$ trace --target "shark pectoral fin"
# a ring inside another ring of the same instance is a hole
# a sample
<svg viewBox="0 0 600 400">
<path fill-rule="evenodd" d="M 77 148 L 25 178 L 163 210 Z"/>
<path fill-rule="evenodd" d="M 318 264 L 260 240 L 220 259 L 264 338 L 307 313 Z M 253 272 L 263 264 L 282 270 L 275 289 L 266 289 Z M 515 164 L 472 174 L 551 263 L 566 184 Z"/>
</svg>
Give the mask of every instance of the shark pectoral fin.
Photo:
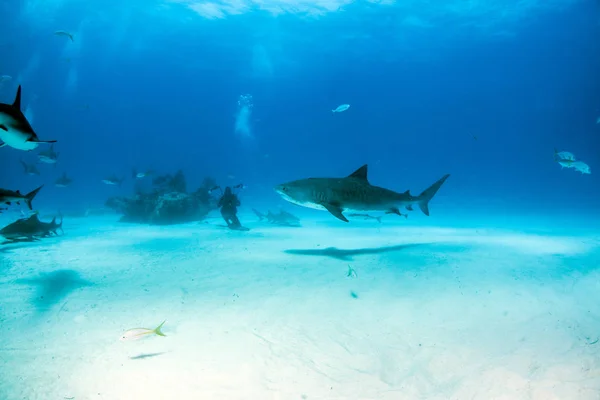
<svg viewBox="0 0 600 400">
<path fill-rule="evenodd" d="M 0 148 L 7 146 L 6 145 L 6 143 L 2 142 L 0 144 Z"/>
<path fill-rule="evenodd" d="M 331 204 L 322 204 L 332 215 L 341 220 L 345 222 L 349 222 L 347 218 L 342 214 L 342 210 L 339 206 Z"/>
<path fill-rule="evenodd" d="M 8 129 L 5 125 L 1 124 L 0 125 L 0 129 L 5 131 L 8 132 Z"/>
<path fill-rule="evenodd" d="M 402 215 L 398 208 L 393 208 L 391 209 L 385 213 L 388 214 L 395 214 L 401 216 L 403 216 L 403 213 Z"/>
</svg>

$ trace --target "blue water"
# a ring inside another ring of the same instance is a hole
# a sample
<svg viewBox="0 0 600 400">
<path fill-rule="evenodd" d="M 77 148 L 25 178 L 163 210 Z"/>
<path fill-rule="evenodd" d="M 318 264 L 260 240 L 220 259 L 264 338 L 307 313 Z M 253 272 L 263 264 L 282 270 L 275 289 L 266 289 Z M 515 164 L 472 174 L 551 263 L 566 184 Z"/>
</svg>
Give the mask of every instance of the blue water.
<svg viewBox="0 0 600 400">
<path fill-rule="evenodd" d="M 373 182 L 400 190 L 419 190 L 447 172 L 453 175 L 443 194 L 465 212 L 474 205 L 484 212 L 556 213 L 571 207 L 574 213 L 598 213 L 596 173 L 599 141 L 597 118 L 600 114 L 600 60 L 598 6 L 593 1 L 566 2 L 556 9 L 541 3 L 529 10 L 520 10 L 516 2 L 508 1 L 492 5 L 475 5 L 482 13 L 447 13 L 452 3 L 423 7 L 349 5 L 323 16 L 307 17 L 286 13 L 277 17 L 258 11 L 208 20 L 181 6 L 171 5 L 158 11 L 157 5 L 95 5 L 89 10 L 73 1 L 54 6 L 26 2 L 20 8 L 4 1 L 2 15 L 20 15 L 1 24 L 3 53 L 0 71 L 15 78 L 1 92 L 3 101 L 12 102 L 17 82 L 23 85 L 24 103 L 32 103 L 35 128 L 41 138 L 57 139 L 62 162 L 54 169 L 45 168 L 39 179 L 22 176 L 15 165 L 19 159 L 34 160 L 34 155 L 3 149 L 2 170 L 17 170 L 3 177 L 2 186 L 25 189 L 52 180 L 65 170 L 76 182 L 68 191 L 46 187 L 43 201 L 50 207 L 65 207 L 83 202 L 101 202 L 109 193 L 99 179 L 113 173 L 128 177 L 133 166 L 169 172 L 182 168 L 192 187 L 208 174 L 223 182 L 231 174 L 248 186 L 248 192 L 272 202 L 278 199 L 269 189 L 273 184 L 299 177 L 344 175 L 368 162 Z M 254 105 L 250 121 L 253 137 L 248 141 L 235 136 L 234 127 L 238 96 L 251 93 Z M 591 166 L 591 177 L 560 168 L 553 160 L 553 148 L 570 151 Z M 414 27 L 401 22 L 411 14 L 430 22 L 433 27 Z M 351 110 L 335 116 L 328 111 L 342 103 L 351 103 Z M 51 34 L 59 28 L 76 34 L 75 42 Z M 508 15 L 494 14 L 504 9 Z"/>
<path fill-rule="evenodd" d="M 23 106 L 41 140 L 57 139 L 54 149 L 60 153 L 57 166 L 40 164 L 41 176 L 24 175 L 19 161 L 35 162 L 39 149 L 27 153 L 6 147 L 0 149 L 0 187 L 25 192 L 45 184 L 33 204 L 47 216 L 103 207 L 108 197 L 133 195 L 132 168 L 169 173 L 183 170 L 189 191 L 196 189 L 208 175 L 224 186 L 242 183 L 240 219 L 254 231 L 248 238 L 223 235 L 217 211 L 197 234 L 210 245 L 205 254 L 227 264 L 212 253 L 232 242 L 237 250 L 274 242 L 278 252 L 258 249 L 255 268 L 272 268 L 285 249 L 342 247 L 347 233 L 349 247 L 360 245 L 360 237 L 372 238 L 367 247 L 393 246 L 395 234 L 378 225 L 362 222 L 350 230 L 326 212 L 299 208 L 283 201 L 273 190 L 275 184 L 306 177 L 343 177 L 368 163 L 370 183 L 403 192 L 419 193 L 446 173 L 452 174 L 430 205 L 430 218 L 415 210 L 407 220 L 385 217 L 391 226 L 409 226 L 411 235 L 432 235 L 430 228 L 456 229 L 455 247 L 413 252 L 408 259 L 374 255 L 368 267 L 374 275 L 417 263 L 426 254 L 459 253 L 477 241 L 471 229 L 499 229 L 510 237 L 490 233 L 488 245 L 508 244 L 524 251 L 497 265 L 512 267 L 500 281 L 508 286 L 519 261 L 528 262 L 522 277 L 541 297 L 540 281 L 571 297 L 565 303 L 550 301 L 568 316 L 570 302 L 582 299 L 569 282 L 556 283 L 555 277 L 588 276 L 585 288 L 597 287 L 596 261 L 600 201 L 600 3 L 590 0 L 517 1 L 512 0 L 369 3 L 318 2 L 280 3 L 256 2 L 204 3 L 191 1 L 68 1 L 0 0 L 0 74 L 13 78 L 0 84 L 0 102 L 12 103 L 19 83 L 23 89 Z M 167 229 L 118 224 L 117 218 L 76 222 L 65 217 L 65 242 L 38 245 L 54 256 L 40 270 L 49 273 L 70 257 L 67 242 L 85 243 L 86 232 L 94 237 L 121 238 L 130 228 L 133 242 L 122 246 L 128 256 L 157 252 L 163 257 L 173 257 L 197 243 L 169 242 Z M 35 246 L 16 246 L 0 252 L 10 273 L 2 279 L 5 288 L 36 270 Z M 280 207 L 301 216 L 303 228 L 278 233 L 259 224 L 250 210 Z M 554 160 L 554 149 L 572 152 L 591 167 L 590 175 L 561 167 Z M 598 378 L 587 378 L 583 399 L 597 398 Z M 84 270 L 84 256 L 69 267 L 87 278 L 102 274 Z M 75 181 L 67 189 L 53 186 L 64 171 Z M 427 275 L 432 282 L 454 286 L 457 277 Z M 126 179 L 122 186 L 106 186 L 101 180 L 113 174 Z M 443 398 L 490 398 L 481 393 L 456 392 Z M 1 215 L 4 224 L 20 218 L 19 206 Z M 554 271 L 538 276 L 529 269 L 538 262 Z M 503 247 L 482 255 L 492 266 Z M 72 32 L 74 40 L 53 34 L 57 29 Z M 351 107 L 341 114 L 330 111 L 344 102 Z M 35 398 L 39 395 L 15 397 L 0 391 L 0 399 Z M 403 383 L 381 378 L 395 390 Z M 238 103 L 244 94 L 249 96 L 246 110 Z M 343 278 L 347 262 L 335 264 Z M 287 288 L 287 276 L 272 283 Z M 407 295 L 417 305 L 419 289 Z M 123 316 L 114 330 L 128 327 Z M 466 281 L 476 284 L 475 267 Z M 507 398 L 530 398 L 517 391 Z M 553 310 L 529 313 L 531 318 Z M 175 237 L 186 236 L 174 226 Z M 475 252 L 465 263 L 474 265 Z M 307 281 L 322 276 L 306 274 Z"/>
</svg>

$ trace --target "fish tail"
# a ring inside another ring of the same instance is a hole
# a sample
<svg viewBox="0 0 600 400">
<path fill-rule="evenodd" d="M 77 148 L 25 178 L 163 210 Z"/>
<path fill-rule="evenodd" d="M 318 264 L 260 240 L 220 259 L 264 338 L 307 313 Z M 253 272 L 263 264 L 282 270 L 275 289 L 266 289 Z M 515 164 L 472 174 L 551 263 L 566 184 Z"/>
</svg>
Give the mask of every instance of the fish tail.
<svg viewBox="0 0 600 400">
<path fill-rule="evenodd" d="M 161 336 L 165 337 L 166 335 L 162 332 L 161 328 L 162 328 L 166 321 L 165 319 L 159 326 L 152 331 L 154 333 L 159 336 Z"/>
<path fill-rule="evenodd" d="M 446 174 L 432 185 L 424 191 L 419 195 L 419 200 L 418 204 L 421 210 L 425 215 L 429 216 L 429 212 L 428 205 L 429 202 L 437 192 L 442 185 L 450 175 Z"/>
<path fill-rule="evenodd" d="M 24 201 L 31 211 L 32 210 L 33 210 L 32 206 L 32 202 L 35 197 L 40 190 L 41 190 L 44 185 L 41 185 L 41 186 L 27 194 L 26 195 Z"/>
</svg>

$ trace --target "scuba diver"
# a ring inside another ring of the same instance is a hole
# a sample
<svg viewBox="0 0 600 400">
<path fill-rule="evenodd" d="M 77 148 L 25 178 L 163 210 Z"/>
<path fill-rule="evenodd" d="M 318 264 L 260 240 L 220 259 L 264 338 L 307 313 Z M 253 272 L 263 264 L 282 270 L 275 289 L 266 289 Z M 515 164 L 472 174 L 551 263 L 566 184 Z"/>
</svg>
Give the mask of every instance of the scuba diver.
<svg viewBox="0 0 600 400">
<path fill-rule="evenodd" d="M 231 229 L 239 230 L 244 229 L 241 224 L 237 216 L 237 207 L 241 204 L 237 194 L 234 193 L 231 187 L 226 187 L 224 193 L 221 188 L 222 187 L 217 186 L 210 190 L 221 189 L 222 193 L 217 205 L 220 209 L 221 214 L 227 225 Z M 244 188 L 242 184 L 234 186 L 234 189 L 239 189 Z"/>
</svg>

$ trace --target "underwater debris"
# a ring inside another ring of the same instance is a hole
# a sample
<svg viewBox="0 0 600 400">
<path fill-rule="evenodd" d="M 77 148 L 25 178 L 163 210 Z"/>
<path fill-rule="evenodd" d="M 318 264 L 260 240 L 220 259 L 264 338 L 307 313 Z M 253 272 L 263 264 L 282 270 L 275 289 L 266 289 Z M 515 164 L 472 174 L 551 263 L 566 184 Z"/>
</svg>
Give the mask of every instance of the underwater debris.
<svg viewBox="0 0 600 400">
<path fill-rule="evenodd" d="M 211 197 L 206 187 L 202 187 L 193 193 L 187 193 L 185 178 L 181 170 L 175 176 L 167 175 L 159 176 L 153 179 L 153 190 L 147 193 L 143 192 L 140 188 L 136 188 L 136 194 L 132 197 L 111 197 L 106 202 L 106 206 L 123 215 L 121 222 L 145 223 L 161 225 L 182 223 L 198 221 L 204 219 L 209 212 L 216 207 L 215 202 Z"/>
<path fill-rule="evenodd" d="M 165 319 L 158 327 L 153 329 L 143 328 L 134 328 L 130 329 L 123 333 L 121 337 L 120 336 L 120 341 L 132 341 L 151 336 L 151 335 L 155 335 L 165 337 L 167 336 L 161 330 L 166 321 Z"/>
</svg>

